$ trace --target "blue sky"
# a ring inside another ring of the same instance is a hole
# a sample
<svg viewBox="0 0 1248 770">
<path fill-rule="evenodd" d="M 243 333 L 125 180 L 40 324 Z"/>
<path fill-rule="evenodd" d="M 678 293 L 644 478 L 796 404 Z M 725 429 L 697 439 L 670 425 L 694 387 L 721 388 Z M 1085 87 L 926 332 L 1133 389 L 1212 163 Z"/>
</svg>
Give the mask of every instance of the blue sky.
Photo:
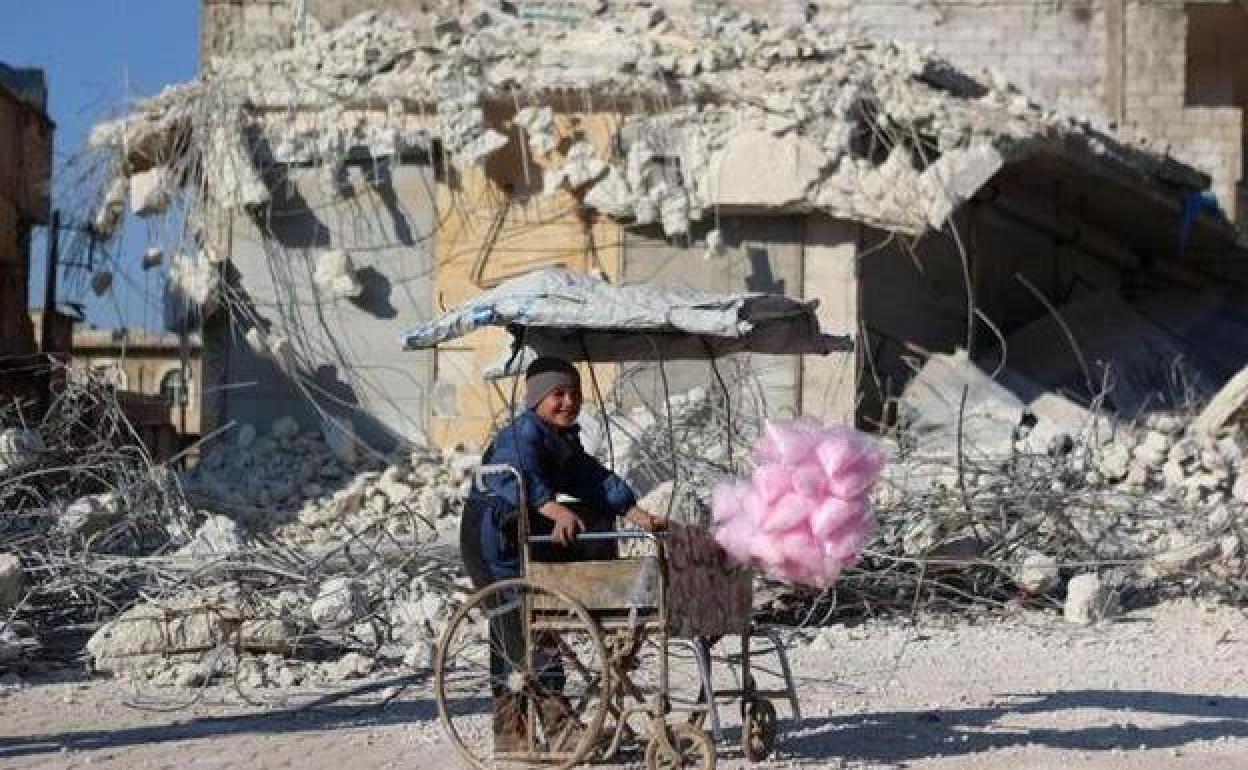
<svg viewBox="0 0 1248 770">
<path fill-rule="evenodd" d="M 49 85 L 49 110 L 56 125 L 56 165 L 62 169 L 84 143 L 91 126 L 99 119 L 121 113 L 128 101 L 159 92 L 165 85 L 192 79 L 198 66 L 199 0 L 4 0 L 0 24 L 0 61 L 15 67 L 42 67 Z M 66 299 L 86 300 L 88 320 L 100 326 L 159 327 L 161 278 L 156 271 L 144 274 L 138 262 L 147 244 L 147 224 L 132 219 L 127 222 L 120 242 L 111 244 L 118 268 L 112 295 L 99 298 L 83 288 L 81 279 L 69 285 L 78 287 Z M 39 238 L 32 263 L 32 306 L 42 305 L 45 266 L 43 238 Z M 64 172 L 54 179 L 54 200 L 73 176 Z"/>
</svg>

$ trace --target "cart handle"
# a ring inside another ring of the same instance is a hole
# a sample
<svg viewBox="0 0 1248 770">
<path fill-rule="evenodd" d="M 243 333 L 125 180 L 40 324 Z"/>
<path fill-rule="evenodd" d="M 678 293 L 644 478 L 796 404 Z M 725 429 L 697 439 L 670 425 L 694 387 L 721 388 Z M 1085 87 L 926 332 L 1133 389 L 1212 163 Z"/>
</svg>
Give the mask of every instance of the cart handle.
<svg viewBox="0 0 1248 770">
<path fill-rule="evenodd" d="M 574 541 L 596 541 L 619 540 L 647 539 L 659 544 L 664 534 L 636 531 L 616 531 L 614 532 L 592 532 L 576 534 Z M 552 534 L 527 538 L 530 544 L 544 544 L 557 542 Z"/>
</svg>

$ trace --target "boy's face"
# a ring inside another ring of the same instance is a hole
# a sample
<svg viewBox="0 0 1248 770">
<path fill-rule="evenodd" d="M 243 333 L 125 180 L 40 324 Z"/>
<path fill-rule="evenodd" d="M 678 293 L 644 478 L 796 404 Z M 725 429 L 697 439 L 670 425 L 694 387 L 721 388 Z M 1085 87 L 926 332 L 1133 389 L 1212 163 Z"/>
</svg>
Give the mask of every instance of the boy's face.
<svg viewBox="0 0 1248 770">
<path fill-rule="evenodd" d="M 567 429 L 575 425 L 582 403 L 582 395 L 578 386 L 557 386 L 548 393 L 536 407 L 535 411 L 540 418 L 560 429 Z"/>
</svg>

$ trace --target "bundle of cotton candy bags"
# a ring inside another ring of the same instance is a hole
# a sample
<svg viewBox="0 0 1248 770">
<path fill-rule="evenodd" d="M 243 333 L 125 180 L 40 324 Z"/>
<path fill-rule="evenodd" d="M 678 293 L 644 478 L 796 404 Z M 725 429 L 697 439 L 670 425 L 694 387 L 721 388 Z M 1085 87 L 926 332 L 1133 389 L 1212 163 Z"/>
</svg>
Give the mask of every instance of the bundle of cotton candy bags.
<svg viewBox="0 0 1248 770">
<path fill-rule="evenodd" d="M 868 496 L 885 463 L 885 456 L 870 437 L 849 427 L 825 427 L 808 417 L 796 420 L 768 421 L 752 452 L 753 472 L 750 479 L 718 483 L 713 490 L 712 511 L 716 524 L 715 539 L 734 560 L 785 582 L 823 588 L 832 584 L 843 569 L 857 562 L 874 523 Z"/>
</svg>

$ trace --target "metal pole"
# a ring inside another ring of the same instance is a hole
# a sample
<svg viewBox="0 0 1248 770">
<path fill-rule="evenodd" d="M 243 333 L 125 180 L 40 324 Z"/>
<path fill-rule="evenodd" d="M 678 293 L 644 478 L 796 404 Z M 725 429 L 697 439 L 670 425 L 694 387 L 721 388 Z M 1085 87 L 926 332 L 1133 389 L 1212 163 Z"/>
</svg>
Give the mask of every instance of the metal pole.
<svg viewBox="0 0 1248 770">
<path fill-rule="evenodd" d="M 47 257 L 43 313 L 41 319 L 41 350 L 47 356 L 50 352 L 57 298 L 57 280 L 59 253 L 60 211 L 53 209 L 47 231 Z"/>
<path fill-rule="evenodd" d="M 179 337 L 181 382 L 182 386 L 179 398 L 179 415 L 181 439 L 185 441 L 187 430 L 187 416 L 190 388 L 189 343 L 189 336 L 185 324 L 180 324 Z M 179 451 L 183 448 L 179 445 Z"/>
</svg>

